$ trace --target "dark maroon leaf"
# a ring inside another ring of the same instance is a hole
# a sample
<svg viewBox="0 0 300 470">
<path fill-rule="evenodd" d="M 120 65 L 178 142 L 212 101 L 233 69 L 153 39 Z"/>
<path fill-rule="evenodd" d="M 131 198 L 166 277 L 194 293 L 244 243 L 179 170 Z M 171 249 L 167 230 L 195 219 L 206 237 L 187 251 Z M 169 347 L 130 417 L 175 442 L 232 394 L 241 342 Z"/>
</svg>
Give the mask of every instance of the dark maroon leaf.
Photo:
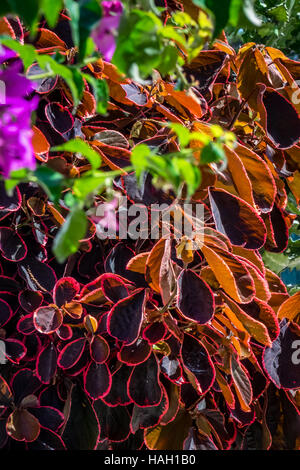
<svg viewBox="0 0 300 470">
<path fill-rule="evenodd" d="M 108 393 L 111 386 L 111 375 L 108 368 L 106 364 L 98 364 L 94 362 L 91 362 L 88 367 L 84 375 L 84 385 L 86 393 L 94 400 L 98 400 L 100 398 L 104 396 Z"/>
<path fill-rule="evenodd" d="M 119 301 L 111 310 L 108 319 L 108 333 L 112 336 L 128 345 L 134 343 L 138 337 L 143 319 L 145 299 L 145 290 L 141 289 L 130 296 Z"/>
<path fill-rule="evenodd" d="M 66 450 L 66 447 L 62 439 L 59 435 L 48 429 L 41 428 L 40 433 L 37 439 L 33 442 L 28 444 L 28 449 L 31 450 L 43 450 L 53 451 Z"/>
<path fill-rule="evenodd" d="M 271 88 L 266 88 L 263 94 L 262 100 L 266 113 L 266 127 L 268 136 L 277 148 L 283 149 L 290 148 L 298 142 L 300 137 L 300 120 L 297 112 L 291 103 L 275 90 Z"/>
<path fill-rule="evenodd" d="M 126 363 L 128 365 L 137 365 L 147 360 L 151 353 L 151 347 L 148 342 L 143 339 L 138 339 L 136 343 L 128 346 L 123 346 L 118 355 L 118 359 L 122 362 Z"/>
<path fill-rule="evenodd" d="M 279 253 L 283 251 L 287 248 L 289 239 L 289 230 L 286 222 L 284 217 L 282 209 L 274 202 L 273 210 L 268 215 L 269 219 L 270 229 L 272 232 L 272 237 L 274 238 L 275 246 L 268 237 L 265 246 L 266 250 L 274 252 Z"/>
<path fill-rule="evenodd" d="M 168 408 L 168 396 L 164 390 L 160 404 L 158 406 L 146 407 L 140 407 L 135 404 L 133 408 L 131 420 L 131 428 L 133 434 L 139 429 L 144 429 L 158 425 L 166 412 Z"/>
<path fill-rule="evenodd" d="M 130 259 L 135 256 L 134 252 L 130 248 L 126 246 L 122 243 L 118 243 L 110 252 L 107 257 L 105 261 L 105 269 L 106 273 L 112 273 L 117 274 L 141 287 L 147 287 L 147 284 L 145 280 L 144 275 L 125 269 Z"/>
<path fill-rule="evenodd" d="M 11 308 L 7 302 L 1 299 L 0 300 L 0 326 L 2 327 L 9 321 L 13 314 Z"/>
<path fill-rule="evenodd" d="M 264 245 L 266 238 L 266 228 L 262 219 L 248 203 L 237 197 L 222 189 L 209 188 L 209 195 L 212 213 L 217 230 L 227 236 L 233 245 L 241 246 L 250 249 L 259 249 Z"/>
<path fill-rule="evenodd" d="M 64 415 L 58 410 L 53 407 L 49 406 L 40 406 L 35 408 L 29 408 L 30 413 L 36 417 L 42 427 L 53 431 L 57 431 L 62 425 L 64 421 Z"/>
<path fill-rule="evenodd" d="M 42 349 L 37 358 L 36 369 L 37 375 L 40 381 L 45 384 L 49 384 L 51 380 L 54 376 L 56 372 L 57 364 L 57 353 L 55 345 L 50 341 L 49 344 L 43 349 Z"/>
<path fill-rule="evenodd" d="M 213 293 L 208 284 L 204 281 L 195 273 L 191 270 L 187 269 L 181 272 L 178 278 L 177 283 L 178 289 L 177 306 L 183 315 L 183 316 L 200 324 L 205 324 L 213 318 L 215 303 Z"/>
<path fill-rule="evenodd" d="M 71 114 L 68 109 L 64 107 L 59 103 L 51 103 L 46 106 L 45 111 L 46 116 L 50 124 L 57 133 L 63 134 L 71 130 L 74 124 L 74 120 Z"/>
<path fill-rule="evenodd" d="M 56 331 L 56 333 L 59 337 L 60 339 L 65 340 L 71 339 L 73 334 L 73 331 L 70 325 L 66 325 L 62 324 Z"/>
<path fill-rule="evenodd" d="M 114 303 L 124 298 L 128 297 L 129 293 L 128 288 L 129 285 L 127 280 L 119 276 L 112 274 L 108 273 L 101 276 L 101 288 L 106 298 L 110 301 Z"/>
<path fill-rule="evenodd" d="M 143 332 L 143 338 L 147 340 L 150 344 L 154 344 L 162 340 L 164 337 L 167 331 L 167 329 L 164 323 L 162 322 L 154 322 L 146 327 Z"/>
<path fill-rule="evenodd" d="M 79 338 L 67 344 L 60 352 L 58 357 L 57 364 L 63 369 L 68 369 L 74 366 L 79 360 L 84 350 L 86 343 L 86 338 Z"/>
<path fill-rule="evenodd" d="M 1 340 L 4 342 L 5 346 L 4 353 L 7 358 L 8 359 L 12 362 L 15 363 L 19 363 L 22 358 L 26 355 L 26 348 L 24 344 L 20 341 L 15 339 L 9 338 Z"/>
<path fill-rule="evenodd" d="M 100 364 L 104 363 L 108 359 L 110 351 L 109 345 L 105 339 L 99 335 L 95 335 L 92 339 L 91 343 L 90 344 L 90 351 L 91 357 L 96 363 Z"/>
<path fill-rule="evenodd" d="M 181 350 L 183 366 L 193 386 L 201 393 L 207 392 L 214 382 L 215 376 L 215 372 L 213 364 L 206 349 L 197 338 L 191 335 L 186 333 L 184 337 Z"/>
<path fill-rule="evenodd" d="M 79 283 L 74 279 L 70 277 L 66 277 L 58 280 L 54 288 L 53 294 L 53 298 L 56 305 L 60 307 L 64 304 L 72 301 L 77 294 L 79 293 L 80 287 Z"/>
<path fill-rule="evenodd" d="M 133 401 L 129 398 L 128 393 L 127 386 L 132 369 L 131 367 L 126 366 L 122 365 L 112 376 L 112 381 L 110 390 L 108 394 L 103 397 L 103 401 L 109 406 L 112 407 L 120 405 L 128 405 Z"/>
<path fill-rule="evenodd" d="M 130 415 L 126 407 L 116 406 L 118 407 L 109 407 L 104 404 L 102 400 L 96 400 L 93 404 L 96 413 L 98 417 L 100 424 L 101 430 L 100 439 L 108 439 L 113 442 L 121 442 L 127 439 L 130 433 Z"/>
<path fill-rule="evenodd" d="M 6 193 L 4 181 L 2 179 L 0 182 L 0 210 L 6 210 L 9 212 L 14 212 L 18 210 L 21 206 L 21 195 L 18 187 L 16 186 L 13 191 L 13 194 L 10 196 Z"/>
<path fill-rule="evenodd" d="M 34 394 L 38 390 L 41 385 L 41 383 L 35 375 L 33 371 L 27 368 L 25 368 L 18 371 L 13 377 L 11 381 L 11 387 L 14 397 L 14 401 L 17 406 L 20 403 L 24 397 Z"/>
<path fill-rule="evenodd" d="M 36 331 L 35 326 L 33 320 L 33 314 L 29 314 L 20 318 L 17 324 L 17 330 L 21 333 L 25 335 L 30 335 Z"/>
<path fill-rule="evenodd" d="M 163 392 L 159 379 L 159 368 L 156 356 L 152 353 L 146 361 L 139 365 L 135 366 L 131 374 L 128 385 L 128 395 L 137 406 L 146 407 L 158 405 L 161 401 Z"/>
<path fill-rule="evenodd" d="M 6 227 L 0 227 L 0 249 L 3 257 L 10 261 L 18 262 L 24 259 L 27 253 L 27 248 L 24 242 L 17 232 L 10 228 Z"/>
<path fill-rule="evenodd" d="M 9 436 L 18 441 L 32 442 L 37 439 L 40 432 L 40 428 L 39 421 L 30 413 L 25 409 L 16 409 L 12 412 L 7 421 L 6 426 L 7 432 Z"/>
<path fill-rule="evenodd" d="M 19 302 L 21 306 L 26 312 L 31 313 L 38 308 L 42 304 L 43 300 L 43 295 L 42 293 L 38 291 L 34 291 L 27 289 L 26 289 L 19 293 L 18 299 L 19 297 Z"/>
<path fill-rule="evenodd" d="M 300 328 L 295 322 L 288 322 L 285 318 L 280 324 L 280 331 L 279 335 L 272 344 L 272 347 L 266 347 L 263 354 L 263 362 L 264 368 L 270 379 L 278 388 L 295 389 L 300 388 L 300 363 L 299 359 L 300 353 Z"/>
<path fill-rule="evenodd" d="M 50 266 L 31 257 L 27 256 L 18 266 L 19 272 L 21 277 L 27 282 L 28 288 L 35 291 L 50 292 L 52 291 L 56 282 L 56 276 L 54 270 Z"/>
</svg>

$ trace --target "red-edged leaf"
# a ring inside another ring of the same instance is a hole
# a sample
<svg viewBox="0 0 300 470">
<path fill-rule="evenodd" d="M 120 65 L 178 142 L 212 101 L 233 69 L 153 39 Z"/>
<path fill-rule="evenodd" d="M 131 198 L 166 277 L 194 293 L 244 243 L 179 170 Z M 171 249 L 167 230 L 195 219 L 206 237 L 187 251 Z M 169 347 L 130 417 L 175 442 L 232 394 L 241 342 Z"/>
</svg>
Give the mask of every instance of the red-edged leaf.
<svg viewBox="0 0 300 470">
<path fill-rule="evenodd" d="M 177 306 L 183 316 L 200 324 L 205 324 L 213 318 L 215 304 L 213 293 L 207 283 L 201 279 L 198 275 L 191 270 L 188 269 L 181 272 L 177 280 L 178 289 Z"/>
<path fill-rule="evenodd" d="M 1 375 L 0 377 L 0 407 L 9 405 L 12 399 L 12 394 L 9 386 L 5 380 Z"/>
<path fill-rule="evenodd" d="M 98 364 L 92 361 L 89 365 L 84 375 L 84 385 L 86 393 L 94 400 L 98 400 L 100 398 L 104 396 L 108 393 L 111 386 L 111 375 L 109 370 L 106 364 Z"/>
<path fill-rule="evenodd" d="M 151 353 L 151 347 L 148 342 L 143 339 L 138 339 L 136 343 L 127 346 L 123 345 L 121 349 L 117 354 L 118 360 L 129 365 L 137 365 L 147 360 Z"/>
<path fill-rule="evenodd" d="M 79 338 L 67 344 L 60 352 L 58 357 L 57 364 L 63 369 L 68 369 L 74 366 L 79 360 L 84 350 L 86 343 L 86 338 Z"/>
<path fill-rule="evenodd" d="M 60 279 L 59 279 L 55 285 L 53 292 L 53 297 L 55 304 L 60 308 L 63 304 L 71 302 L 74 298 L 80 291 L 80 285 L 76 280 L 71 277 L 65 277 Z"/>
<path fill-rule="evenodd" d="M 37 439 L 40 432 L 40 425 L 38 420 L 30 413 L 25 409 L 17 409 L 12 412 L 7 421 L 6 428 L 8 435 L 14 439 L 18 441 L 32 442 Z"/>
<path fill-rule="evenodd" d="M 43 301 L 43 295 L 41 292 L 37 291 L 32 291 L 28 289 L 26 289 L 19 293 L 18 299 L 21 306 L 26 312 L 31 313 L 39 307 L 40 307 Z"/>
<path fill-rule="evenodd" d="M 61 134 L 63 134 L 71 130 L 74 124 L 74 120 L 71 113 L 59 103 L 50 103 L 46 106 L 45 110 L 46 116 L 49 122 L 53 129 Z"/>
<path fill-rule="evenodd" d="M 145 299 L 145 290 L 141 289 L 128 297 L 121 300 L 112 308 L 108 317 L 108 333 L 112 336 L 128 345 L 135 342 L 139 335 L 143 318 Z"/>
<path fill-rule="evenodd" d="M 159 379 L 159 368 L 156 356 L 152 353 L 146 361 L 139 365 L 135 366 L 131 374 L 128 384 L 128 395 L 137 406 L 144 407 L 148 407 L 157 405 L 161 402 L 162 396 L 162 388 Z"/>
<path fill-rule="evenodd" d="M 53 407 L 49 406 L 38 406 L 40 407 L 30 408 L 30 413 L 37 418 L 39 422 L 42 427 L 53 431 L 57 431 L 62 425 L 64 421 L 64 415 L 60 411 Z"/>
<path fill-rule="evenodd" d="M 199 393 L 205 393 L 210 389 L 215 379 L 215 370 L 212 362 L 206 349 L 200 341 L 190 334 L 185 333 L 182 345 L 181 353 L 183 365 L 190 381 Z"/>
<path fill-rule="evenodd" d="M 131 372 L 132 372 L 132 368 L 127 366 L 123 365 L 112 375 L 112 381 L 110 390 L 108 394 L 103 397 L 103 401 L 110 407 L 114 407 L 120 405 L 129 405 L 132 401 L 128 394 L 128 388 L 127 386 Z"/>
<path fill-rule="evenodd" d="M 154 322 L 146 327 L 143 332 L 143 338 L 147 340 L 150 344 L 154 344 L 162 340 L 164 337 L 167 331 L 167 329 L 164 323 L 165 322 Z"/>
<path fill-rule="evenodd" d="M 92 338 L 92 340 L 90 344 L 90 349 L 91 357 L 96 363 L 100 364 L 104 363 L 108 359 L 110 351 L 109 345 L 105 339 L 99 335 L 97 335 Z"/>
<path fill-rule="evenodd" d="M 222 189 L 218 189 L 210 188 L 209 191 L 210 202 L 213 215 L 217 230 L 227 236 L 233 245 L 242 246 L 249 249 L 259 249 L 264 245 L 266 238 L 266 228 L 262 219 L 248 203 Z"/>
<path fill-rule="evenodd" d="M 45 348 L 41 350 L 37 358 L 36 367 L 37 376 L 41 382 L 45 384 L 49 384 L 51 380 L 54 376 L 56 372 L 57 364 L 57 353 L 55 345 L 51 342 L 45 347 Z"/>
<path fill-rule="evenodd" d="M 1 299 L 0 300 L 0 326 L 2 327 L 9 321 L 13 314 L 12 310 L 8 303 L 5 301 Z"/>
<path fill-rule="evenodd" d="M 63 317 L 62 313 L 55 304 L 50 304 L 47 306 L 40 307 L 34 312 L 33 319 L 35 327 L 40 333 L 49 334 L 53 333 L 60 327 L 63 322 Z"/>
<path fill-rule="evenodd" d="M 263 354 L 263 362 L 264 368 L 272 382 L 279 388 L 292 389 L 296 389 L 300 387 L 300 363 L 299 359 L 300 341 L 300 328 L 295 322 L 288 322 L 285 318 L 280 324 L 280 333 L 276 340 L 273 342 L 271 347 L 266 347 Z"/>
<path fill-rule="evenodd" d="M 16 231 L 10 228 L 6 227 L 0 227 L 0 249 L 4 258 L 10 261 L 18 262 L 22 260 L 26 257 L 27 252 L 27 248 L 25 243 Z"/>
<path fill-rule="evenodd" d="M 7 338 L 3 340 L 5 344 L 5 348 L 4 353 L 7 358 L 8 359 L 12 362 L 15 363 L 19 363 L 21 359 L 23 359 L 26 354 L 27 350 L 25 345 L 20 341 L 12 338 Z"/>
</svg>

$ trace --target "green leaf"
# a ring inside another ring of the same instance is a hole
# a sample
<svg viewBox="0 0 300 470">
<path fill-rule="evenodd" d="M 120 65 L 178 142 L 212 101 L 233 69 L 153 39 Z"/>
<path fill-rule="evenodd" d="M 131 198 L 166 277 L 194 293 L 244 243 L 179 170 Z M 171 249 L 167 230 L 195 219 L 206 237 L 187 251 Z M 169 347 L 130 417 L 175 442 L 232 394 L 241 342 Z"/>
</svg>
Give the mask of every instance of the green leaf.
<svg viewBox="0 0 300 470">
<path fill-rule="evenodd" d="M 221 2 L 217 2 L 214 0 L 206 0 L 205 3 L 207 7 L 214 14 L 215 20 L 214 38 L 218 36 L 228 23 L 230 12 L 231 0 L 222 0 Z"/>
<path fill-rule="evenodd" d="M 287 256 L 282 253 L 273 253 L 265 251 L 262 256 L 265 265 L 271 270 L 277 274 L 278 274 L 289 265 L 289 260 L 288 256 Z"/>
<path fill-rule="evenodd" d="M 147 156 L 148 158 L 151 154 L 151 151 L 149 147 L 145 144 L 137 144 L 132 150 L 131 157 L 131 161 L 134 167 L 136 174 L 137 179 L 139 182 L 143 173 L 147 168 L 148 160 Z"/>
<path fill-rule="evenodd" d="M 206 164 L 223 160 L 227 160 L 225 154 L 221 145 L 213 142 L 209 142 L 203 149 L 201 153 L 201 164 Z"/>
<path fill-rule="evenodd" d="M 123 15 L 119 28 L 116 49 L 112 61 L 118 68 L 122 72 L 131 77 L 137 66 L 142 77 L 146 77 L 152 73 L 153 68 L 157 68 L 161 61 L 162 47 L 161 41 L 158 32 L 162 25 L 161 21 L 153 13 L 136 10 L 132 10 L 129 15 Z"/>
<path fill-rule="evenodd" d="M 107 177 L 104 171 L 102 175 L 96 176 L 90 175 L 92 176 L 85 176 L 78 179 L 74 182 L 73 189 L 74 193 L 79 199 L 84 201 L 85 199 L 89 194 L 94 192 L 103 186 L 104 188 Z"/>
<path fill-rule="evenodd" d="M 175 70 L 178 59 L 178 51 L 175 46 L 171 45 L 167 45 L 162 51 L 161 57 L 161 61 L 158 67 L 157 67 L 162 76 L 164 76 L 171 73 Z"/>
<path fill-rule="evenodd" d="M 85 236 L 87 227 L 87 220 L 85 212 L 77 206 L 73 206 L 68 215 L 64 223 L 59 230 L 54 240 L 53 245 L 53 252 L 55 255 L 58 262 L 62 263 L 72 254 L 76 253 L 78 249 L 79 245 L 79 241 Z"/>
<path fill-rule="evenodd" d="M 284 2 L 268 10 L 269 15 L 276 19 L 279 22 L 287 22 L 289 19 L 289 13 L 286 5 Z"/>
<path fill-rule="evenodd" d="M 36 53 L 34 46 L 27 44 L 23 45 L 19 42 L 11 38 L 3 37 L 1 38 L 0 39 L 0 43 L 4 45 L 18 53 L 22 61 L 23 61 L 24 67 L 26 69 L 36 61 L 37 54 Z"/>
<path fill-rule="evenodd" d="M 172 158 L 172 164 L 179 174 L 181 183 L 186 183 L 188 190 L 188 196 L 192 196 L 201 183 L 201 174 L 199 168 L 194 165 L 190 162 L 182 158 Z"/>
<path fill-rule="evenodd" d="M 5 16 L 5 14 L 9 12 L 11 9 L 10 5 L 9 4 L 8 0 L 1 0 L 0 7 L 0 16 Z"/>
<path fill-rule="evenodd" d="M 76 67 L 68 66 L 63 65 L 57 62 L 51 57 L 47 55 L 38 55 L 37 58 L 38 63 L 41 68 L 51 72 L 55 75 L 58 75 L 64 79 L 69 87 L 73 97 L 75 107 L 78 105 L 83 92 L 84 86 L 83 78 L 80 71 Z"/>
<path fill-rule="evenodd" d="M 8 3 L 10 7 L 10 12 L 15 14 L 21 17 L 24 22 L 31 28 L 34 28 L 36 22 L 37 22 L 39 11 L 39 0 L 8 0 L 4 3 Z"/>
<path fill-rule="evenodd" d="M 50 27 L 52 28 L 56 25 L 59 15 L 60 12 L 63 8 L 63 1 L 61 0 L 41 0 L 41 6 L 42 10 L 44 13 L 47 21 Z"/>
<path fill-rule="evenodd" d="M 5 188 L 6 191 L 9 195 L 12 194 L 13 190 L 15 187 L 17 185 L 22 181 L 26 179 L 28 175 L 28 169 L 24 168 L 24 169 L 15 170 L 10 173 L 10 178 L 4 180 Z"/>
<path fill-rule="evenodd" d="M 46 166 L 40 166 L 34 171 L 34 176 L 44 189 L 52 201 L 58 202 L 62 192 L 63 188 L 64 179 L 63 175 L 57 172 Z"/>
<path fill-rule="evenodd" d="M 177 135 L 181 146 L 185 147 L 189 144 L 190 138 L 190 131 L 184 126 L 178 123 L 171 123 L 169 126 Z"/>
<path fill-rule="evenodd" d="M 57 151 L 63 151 L 73 153 L 78 153 L 85 157 L 91 164 L 93 169 L 97 169 L 101 163 L 101 158 L 99 154 L 88 144 L 84 141 L 79 138 L 75 138 L 61 145 L 55 147 L 50 150 Z"/>
</svg>

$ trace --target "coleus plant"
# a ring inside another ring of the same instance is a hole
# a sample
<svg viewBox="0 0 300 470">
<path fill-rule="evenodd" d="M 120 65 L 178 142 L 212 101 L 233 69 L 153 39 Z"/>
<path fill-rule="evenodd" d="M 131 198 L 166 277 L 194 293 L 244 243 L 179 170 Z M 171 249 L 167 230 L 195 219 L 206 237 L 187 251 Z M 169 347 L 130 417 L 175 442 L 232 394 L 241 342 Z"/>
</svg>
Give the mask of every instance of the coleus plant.
<svg viewBox="0 0 300 470">
<path fill-rule="evenodd" d="M 134 80 L 123 75 L 115 65 L 101 58 L 78 57 L 73 34 L 84 48 L 89 48 L 85 30 L 77 30 L 67 11 L 59 12 L 63 2 L 58 2 L 57 24 L 46 16 L 33 39 L 18 18 L 9 14 L 1 20 L 1 30 L 7 37 L 1 43 L 17 53 L 5 58 L 8 70 L 21 56 L 27 80 L 33 79 L 37 107 L 31 147 L 39 165 L 34 173 L 17 174 L 0 184 L 0 334 L 3 358 L 0 368 L 0 447 L 4 449 L 156 449 L 160 450 L 235 449 L 299 449 L 299 419 L 300 367 L 297 350 L 300 341 L 299 294 L 290 297 L 280 277 L 265 267 L 261 252 L 282 253 L 287 247 L 290 228 L 295 217 L 287 205 L 289 190 L 299 204 L 299 105 L 294 98 L 300 65 L 276 49 L 248 42 L 237 52 L 229 45 L 224 34 L 189 60 L 181 37 L 168 35 L 178 47 L 180 71 L 175 81 L 170 70 L 155 73 L 152 83 L 144 82 L 147 66 Z M 95 208 L 111 199 L 112 194 L 125 196 L 129 204 L 144 204 L 150 210 L 151 204 L 172 203 L 175 199 L 204 205 L 203 241 L 193 250 L 186 239 L 169 238 L 138 240 L 100 240 L 96 233 Z M 167 26 L 178 9 L 180 2 L 171 2 L 164 14 Z M 117 65 L 128 55 L 129 42 L 124 42 L 125 52 L 117 49 Z M 135 13 L 132 32 L 144 14 Z M 205 12 L 196 8 L 189 12 L 194 17 Z"/>
</svg>

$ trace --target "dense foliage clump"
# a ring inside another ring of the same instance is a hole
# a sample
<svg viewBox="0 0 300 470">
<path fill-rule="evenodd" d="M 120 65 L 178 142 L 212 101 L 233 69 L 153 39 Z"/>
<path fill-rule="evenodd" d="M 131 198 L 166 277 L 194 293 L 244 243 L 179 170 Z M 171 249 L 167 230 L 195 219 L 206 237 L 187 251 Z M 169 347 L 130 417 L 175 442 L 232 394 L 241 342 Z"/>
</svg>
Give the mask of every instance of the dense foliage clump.
<svg viewBox="0 0 300 470">
<path fill-rule="evenodd" d="M 289 232 L 296 228 L 299 201 L 300 139 L 299 98 L 300 63 L 287 57 L 280 49 L 249 42 L 236 51 L 227 41 L 221 20 L 208 14 L 209 2 L 166 2 L 150 2 L 154 10 L 130 9 L 126 2 L 103 2 L 102 22 L 99 2 L 74 2 L 58 2 L 42 3 L 39 19 L 7 7 L 0 21 L 1 63 L 0 80 L 5 83 L 8 100 L 1 105 L 0 162 L 2 173 L 0 184 L 0 449 L 156 449 L 160 450 L 241 449 L 300 449 L 300 355 L 299 292 L 291 295 L 278 275 L 265 265 L 264 260 L 288 250 Z M 122 220 L 113 218 L 122 196 L 129 208 L 135 204 L 145 206 L 150 228 L 153 204 L 181 208 L 181 216 L 196 227 L 196 205 L 203 208 L 202 232 L 192 239 L 176 234 L 175 209 L 170 221 L 170 237 L 155 238 L 148 227 L 142 238 L 120 235 Z M 115 228 L 115 238 L 99 237 L 99 229 Z M 185 202 L 192 206 L 192 214 L 185 212 Z"/>
</svg>

